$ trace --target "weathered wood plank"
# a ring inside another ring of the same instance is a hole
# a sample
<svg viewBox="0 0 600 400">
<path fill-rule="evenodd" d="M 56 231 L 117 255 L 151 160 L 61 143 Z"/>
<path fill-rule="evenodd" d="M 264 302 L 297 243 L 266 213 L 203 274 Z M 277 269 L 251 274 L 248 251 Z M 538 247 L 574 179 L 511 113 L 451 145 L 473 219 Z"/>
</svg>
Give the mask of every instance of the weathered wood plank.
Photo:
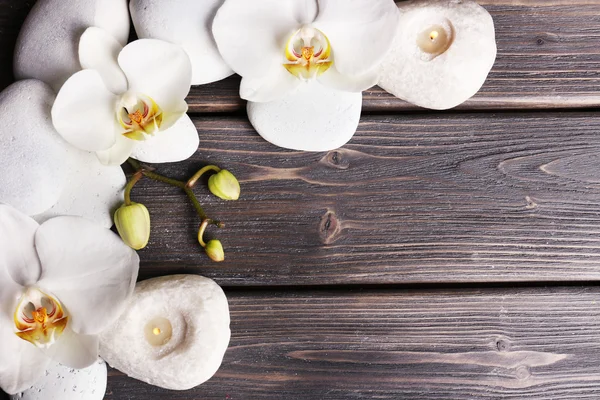
<svg viewBox="0 0 600 400">
<path fill-rule="evenodd" d="M 596 44 L 600 35 L 600 2 L 593 0 L 566 1 L 562 0 L 533 1 L 497 0 L 480 0 L 479 3 L 488 9 L 494 18 L 497 33 L 498 57 L 494 67 L 481 91 L 472 99 L 458 108 L 463 109 L 514 109 L 596 107 L 600 106 L 600 52 Z M 245 109 L 245 104 L 238 96 L 239 76 L 218 83 L 193 88 L 189 98 L 190 110 L 194 112 L 235 112 Z M 390 95 L 377 87 L 364 93 L 364 112 L 391 112 L 411 110 L 415 107 Z"/>
<path fill-rule="evenodd" d="M 141 252 L 145 277 L 178 272 L 203 273 L 226 285 L 276 285 L 362 283 L 383 284 L 387 283 L 600 280 L 600 121 L 595 113 L 526 113 L 460 114 L 453 113 L 399 117 L 365 116 L 354 139 L 341 150 L 324 153 L 310 153 L 281 150 L 259 138 L 245 118 L 195 118 L 201 137 L 200 151 L 185 163 L 158 166 L 158 171 L 184 179 L 201 166 L 213 162 L 233 171 L 242 182 L 242 200 L 228 203 L 206 195 L 207 189 L 197 189 L 210 215 L 227 223 L 223 231 L 208 230 L 223 240 L 227 256 L 224 264 L 209 263 L 194 238 L 199 224 L 194 212 L 179 191 L 159 183 L 143 181 L 132 196 L 149 207 L 153 221 L 153 234 L 149 247 Z"/>
<path fill-rule="evenodd" d="M 188 392 L 169 392 L 132 380 L 113 370 L 109 379 L 107 400 L 270 399 L 496 399 L 597 399 L 600 391 L 600 288 L 567 288 L 507 289 L 456 291 L 361 292 L 305 293 L 229 293 L 232 322 L 232 341 L 221 369 L 213 379 L 204 385 Z"/>
</svg>

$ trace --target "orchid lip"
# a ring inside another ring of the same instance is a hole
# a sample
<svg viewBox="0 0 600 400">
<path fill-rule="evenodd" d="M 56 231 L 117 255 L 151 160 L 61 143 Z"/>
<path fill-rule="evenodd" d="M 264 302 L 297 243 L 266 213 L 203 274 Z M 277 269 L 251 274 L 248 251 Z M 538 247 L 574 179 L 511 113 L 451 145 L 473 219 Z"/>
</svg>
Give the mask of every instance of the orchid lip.
<svg viewBox="0 0 600 400">
<path fill-rule="evenodd" d="M 313 79 L 327 71 L 333 63 L 331 59 L 331 46 L 329 40 L 325 34 L 319 30 L 306 25 L 300 29 L 291 36 L 286 46 L 285 52 L 285 56 L 288 62 L 283 65 L 291 74 L 302 80 L 309 80 Z"/>
<path fill-rule="evenodd" d="M 154 135 L 160 130 L 163 119 L 163 111 L 152 98 L 143 94 L 139 94 L 129 91 L 123 95 L 117 109 L 117 118 L 124 131 L 122 135 L 130 139 L 140 141 L 146 140 Z"/>
<path fill-rule="evenodd" d="M 39 348 L 47 348 L 54 344 L 63 333 L 68 323 L 68 318 L 59 300 L 55 297 L 34 287 L 29 287 L 21 298 L 15 310 L 14 314 L 15 334 L 22 339 L 31 343 Z"/>
</svg>

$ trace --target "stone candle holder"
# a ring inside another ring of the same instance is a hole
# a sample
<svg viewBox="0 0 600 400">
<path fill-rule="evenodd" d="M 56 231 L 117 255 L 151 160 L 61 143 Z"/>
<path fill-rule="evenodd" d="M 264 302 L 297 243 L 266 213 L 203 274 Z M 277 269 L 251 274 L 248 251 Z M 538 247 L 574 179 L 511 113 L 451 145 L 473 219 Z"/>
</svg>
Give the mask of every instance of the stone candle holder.
<svg viewBox="0 0 600 400">
<path fill-rule="evenodd" d="M 195 275 L 174 275 L 139 282 L 131 301 L 125 312 L 113 327 L 106 330 L 100 337 L 100 355 L 107 363 L 131 377 L 159 387 L 174 390 L 188 390 L 203 383 L 214 375 L 220 366 L 230 338 L 228 302 L 222 290 L 213 280 Z"/>
<path fill-rule="evenodd" d="M 490 14 L 473 0 L 425 0 L 398 3 L 401 16 L 394 47 L 382 65 L 382 76 L 378 85 L 395 96 L 422 107 L 439 110 L 452 108 L 462 103 L 474 95 L 480 89 L 493 65 L 496 57 L 496 48 L 494 24 Z"/>
</svg>

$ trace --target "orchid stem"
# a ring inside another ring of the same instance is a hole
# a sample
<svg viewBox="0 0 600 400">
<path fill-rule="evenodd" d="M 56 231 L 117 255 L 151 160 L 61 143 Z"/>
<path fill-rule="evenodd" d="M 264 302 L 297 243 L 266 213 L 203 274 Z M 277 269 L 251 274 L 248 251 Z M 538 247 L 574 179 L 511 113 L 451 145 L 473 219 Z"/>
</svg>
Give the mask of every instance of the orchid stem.
<svg viewBox="0 0 600 400">
<path fill-rule="evenodd" d="M 200 203 L 193 192 L 192 188 L 201 176 L 205 173 L 212 170 L 218 173 L 221 169 L 213 165 L 207 166 L 198 171 L 191 179 L 186 182 L 181 181 L 163 176 L 149 170 L 136 160 L 130 158 L 126 161 L 137 171 L 127 185 L 125 193 L 125 201 L 127 205 L 131 205 L 130 193 L 136 183 L 144 176 L 153 180 L 168 184 L 179 188 L 183 190 L 190 200 L 194 208 L 201 219 L 203 225 L 213 224 L 219 228 L 225 227 L 222 222 L 213 220 L 208 218 Z"/>
<path fill-rule="evenodd" d="M 165 183 L 185 190 L 186 188 L 186 183 L 178 180 L 172 179 L 156 173 L 145 170 L 142 170 L 143 175 L 151 179 Z"/>
<path fill-rule="evenodd" d="M 191 188 L 194 187 L 198 180 L 207 172 L 212 171 L 219 173 L 222 170 L 218 167 L 214 165 L 210 165 L 204 167 L 194 174 L 188 181 L 186 185 L 187 188 Z"/>
<path fill-rule="evenodd" d="M 124 197 L 126 206 L 130 206 L 132 202 L 131 201 L 131 192 L 133 188 L 136 184 L 138 182 L 142 179 L 143 175 L 141 171 L 137 171 L 132 177 L 126 185 Z"/>
</svg>

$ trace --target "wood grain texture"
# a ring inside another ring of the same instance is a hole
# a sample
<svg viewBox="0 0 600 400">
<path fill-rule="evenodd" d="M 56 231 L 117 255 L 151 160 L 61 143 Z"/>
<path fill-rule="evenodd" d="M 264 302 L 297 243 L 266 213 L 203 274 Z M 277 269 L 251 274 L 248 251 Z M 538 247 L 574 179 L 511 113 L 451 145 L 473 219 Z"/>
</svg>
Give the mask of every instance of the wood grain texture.
<svg viewBox="0 0 600 400">
<path fill-rule="evenodd" d="M 116 371 L 111 372 L 106 400 L 277 399 L 311 400 L 324 399 L 512 399 L 516 400 L 551 399 L 597 399 L 600 389 L 600 288 L 541 288 L 537 289 L 495 289 L 491 290 L 328 293 L 309 292 L 263 293 L 230 293 L 232 339 L 223 364 L 216 376 L 206 384 L 188 392 L 170 392 L 137 382 Z"/>
<path fill-rule="evenodd" d="M 170 272 L 206 274 L 224 285 L 299 285 L 517 281 L 575 281 L 600 279 L 600 121 L 595 113 L 561 113 L 436 114 L 399 117 L 368 116 L 364 118 L 355 137 L 344 148 L 324 154 L 282 150 L 260 139 L 245 118 L 194 118 L 202 139 L 199 152 L 187 162 L 158 166 L 158 172 L 184 179 L 200 167 L 213 162 L 236 173 L 242 184 L 241 201 L 225 202 L 209 196 L 203 184 L 197 191 L 209 215 L 228 224 L 224 231 L 209 230 L 209 234 L 219 236 L 226 249 L 226 261 L 218 264 L 209 263 L 195 240 L 198 219 L 180 190 L 147 180 L 133 191 L 133 199 L 149 206 L 154 228 L 149 247 L 140 253 L 145 266 L 142 276 L 155 276 Z"/>
<path fill-rule="evenodd" d="M 593 0 L 550 0 L 546 1 L 482 0 L 480 4 L 490 12 L 495 21 L 498 55 L 496 62 L 484 86 L 476 96 L 459 107 L 459 109 L 518 109 L 600 107 L 600 51 L 597 45 L 600 34 L 600 2 Z M 209 85 L 194 87 L 188 99 L 191 112 L 237 112 L 245 109 L 245 103 L 238 97 L 239 77 L 231 78 Z M 416 110 L 414 106 L 397 98 L 376 87 L 364 93 L 363 112 L 392 112 Z"/>
</svg>

